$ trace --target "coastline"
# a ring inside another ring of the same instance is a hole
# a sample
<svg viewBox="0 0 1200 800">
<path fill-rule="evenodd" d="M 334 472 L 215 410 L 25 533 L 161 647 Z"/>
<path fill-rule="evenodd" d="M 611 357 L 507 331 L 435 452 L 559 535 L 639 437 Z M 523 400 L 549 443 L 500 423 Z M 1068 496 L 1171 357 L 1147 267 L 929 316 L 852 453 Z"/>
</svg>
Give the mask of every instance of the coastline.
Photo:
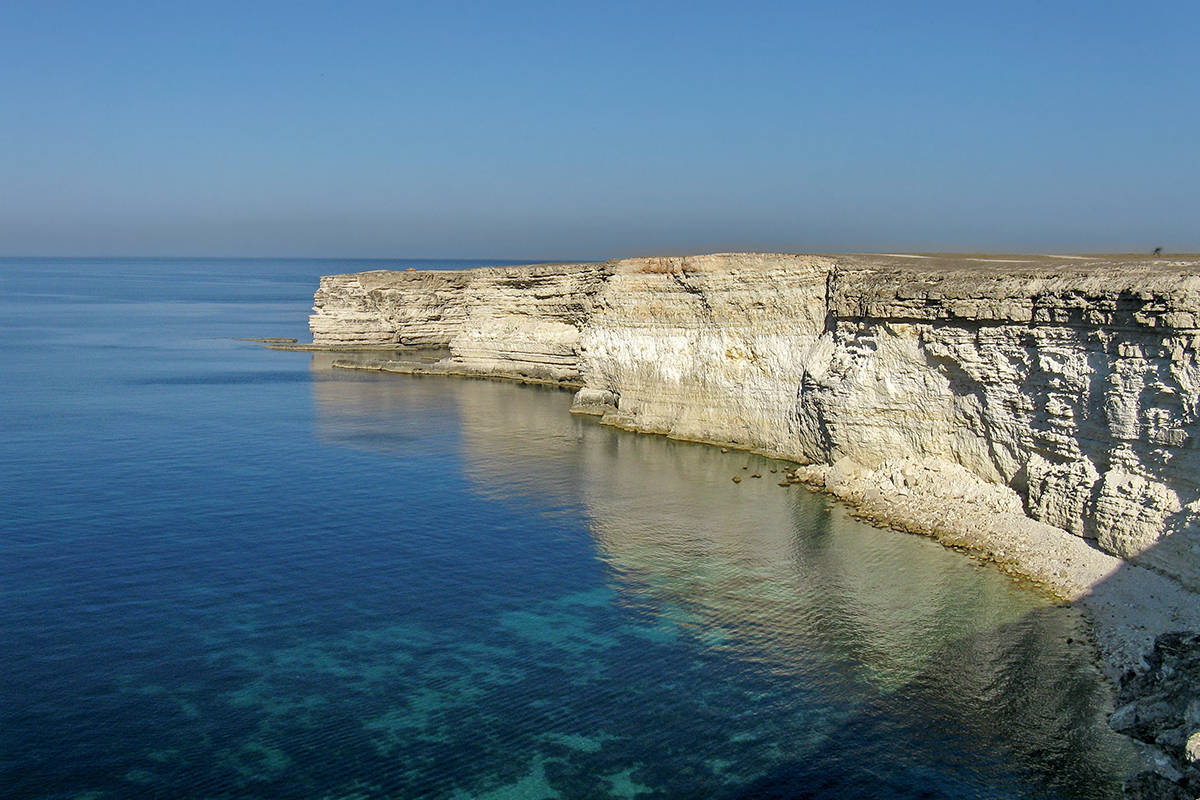
<svg viewBox="0 0 1200 800">
<path fill-rule="evenodd" d="M 1200 592 L 1200 451 L 1192 447 L 1200 398 L 1200 258 L 766 254 L 745 253 L 483 268 L 455 272 L 379 271 L 322 277 L 309 323 L 316 344 L 355 355 L 367 348 L 441 347 L 448 355 L 422 370 L 578 387 L 576 407 L 614 425 L 691 440 L 729 442 L 805 464 L 832 464 L 846 456 L 868 467 L 896 458 L 947 461 L 1019 494 L 1027 516 L 1095 542 L 1104 551 L 1163 573 Z"/>
<path fill-rule="evenodd" d="M 1019 498 L 1005 496 L 1006 489 L 985 483 L 956 465 L 932 460 L 924 462 L 889 462 L 872 471 L 843 461 L 831 466 L 799 467 L 797 481 L 827 492 L 851 507 L 853 515 L 878 527 L 925 536 L 989 562 L 1055 598 L 1081 606 L 1091 620 L 1097 653 L 1106 673 L 1114 682 L 1130 670 L 1144 669 L 1157 637 L 1171 631 L 1200 629 L 1200 597 L 1172 579 L 1099 550 L 1093 542 L 1029 518 L 1020 511 Z M 895 486 L 905 479 L 909 486 Z"/>
<path fill-rule="evenodd" d="M 957 464 L 937 459 L 890 461 L 870 470 L 846 457 L 831 465 L 799 464 L 784 454 L 742 444 L 674 435 L 666 431 L 647 430 L 613 419 L 577 404 L 570 413 L 597 417 L 597 423 L 641 434 L 661 435 L 724 449 L 745 450 L 793 466 L 780 473 L 789 485 L 825 493 L 848 506 L 852 515 L 879 528 L 927 537 L 1001 569 L 1055 599 L 1080 606 L 1089 619 L 1098 658 L 1106 676 L 1115 684 L 1124 674 L 1145 669 L 1157 637 L 1173 631 L 1200 630 L 1200 595 L 1150 568 L 1135 565 L 1099 549 L 1094 542 L 1026 516 L 1019 496 L 1011 489 L 985 481 Z M 514 373 L 464 369 L 450 362 L 367 358 L 384 350 L 396 355 L 426 353 L 424 348 L 328 347 L 317 344 L 271 345 L 267 348 L 343 355 L 354 352 L 363 359 L 331 358 L 332 368 L 411 375 L 482 379 L 576 390 L 581 385 L 574 382 L 542 380 Z"/>
<path fill-rule="evenodd" d="M 1026 516 L 1020 497 L 1009 488 L 988 483 L 959 465 L 935 459 L 890 461 L 869 470 L 845 457 L 832 465 L 795 465 L 778 485 L 828 494 L 848 507 L 849 515 L 883 530 L 925 536 L 972 559 L 994 564 L 1019 582 L 1081 611 L 1096 662 L 1114 692 L 1110 726 L 1138 746 L 1140 764 L 1125 781 L 1125 796 L 1137 800 L 1192 800 L 1200 786 L 1200 634 L 1200 596 L 1172 578 L 1100 550 L 1094 542 Z M 726 451 L 734 447 L 785 463 L 796 463 L 770 451 L 708 440 L 688 439 Z M 658 433 L 601 418 L 599 422 L 636 433 Z M 576 407 L 571 413 L 602 416 L 598 411 Z"/>
<path fill-rule="evenodd" d="M 1200 630 L 1200 596 L 1171 578 L 1099 550 L 1094 542 L 1025 516 L 1019 496 L 1010 489 L 984 481 L 956 464 L 935 459 L 892 461 L 870 470 L 846 458 L 832 465 L 801 465 L 778 453 L 728 442 L 669 436 L 725 449 L 742 449 L 795 466 L 787 472 L 788 483 L 830 495 L 849 507 L 851 515 L 880 528 L 929 537 L 948 547 L 990 563 L 1052 597 L 1082 607 L 1090 621 L 1097 655 L 1106 676 L 1115 683 L 1126 673 L 1145 669 L 1156 638 L 1171 631 Z M 665 434 L 601 419 L 600 423 L 637 433 Z M 572 413 L 600 416 L 573 408 Z"/>
<path fill-rule="evenodd" d="M 1148 744 L 1146 769 L 1176 787 L 1200 785 L 1200 698 L 1195 687 L 1178 692 L 1194 721 L 1177 708 L 1154 724 L 1126 724 L 1144 699 L 1146 715 L 1159 714 L 1154 697 L 1135 694 L 1159 665 L 1173 662 L 1171 632 L 1200 631 L 1200 456 L 1190 443 L 1200 432 L 1200 258 L 1112 256 L 821 255 L 735 253 L 420 273 L 377 272 L 322 277 L 310 323 L 315 348 L 347 355 L 332 366 L 409 374 L 488 378 L 576 390 L 571 412 L 620 429 L 753 452 L 795 466 L 782 483 L 827 492 L 874 526 L 919 534 L 1000 567 L 1031 588 L 1084 611 L 1100 669 L 1122 694 L 1123 732 Z M 446 357 L 424 363 L 406 362 L 403 352 L 420 347 L 444 349 Z M 1168 717 L 1177 724 L 1166 734 L 1155 727 Z M 1195 760 L 1182 745 L 1195 734 Z M 370 347 L 397 353 L 373 359 Z"/>
</svg>

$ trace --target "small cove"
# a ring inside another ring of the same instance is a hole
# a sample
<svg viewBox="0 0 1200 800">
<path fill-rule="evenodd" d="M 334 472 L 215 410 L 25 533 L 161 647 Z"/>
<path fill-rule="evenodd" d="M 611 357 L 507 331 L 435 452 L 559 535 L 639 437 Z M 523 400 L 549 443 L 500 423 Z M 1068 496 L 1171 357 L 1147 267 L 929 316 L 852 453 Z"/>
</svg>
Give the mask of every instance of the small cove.
<svg viewBox="0 0 1200 800">
<path fill-rule="evenodd" d="M 1107 695 L 1076 614 L 929 540 L 872 529 L 800 487 L 776 487 L 766 458 L 614 430 L 568 414 L 566 392 L 481 381 L 338 371 L 320 354 L 273 352 L 232 337 L 302 337 L 316 275 L 389 265 L 312 262 L 10 260 L 1 262 L 10 364 L 5 380 L 1 638 L 7 685 L 0 700 L 2 782 L 18 797 L 788 797 L 1117 798 L 1131 751 L 1103 723 Z M 731 482 L 744 465 L 765 477 Z"/>
</svg>

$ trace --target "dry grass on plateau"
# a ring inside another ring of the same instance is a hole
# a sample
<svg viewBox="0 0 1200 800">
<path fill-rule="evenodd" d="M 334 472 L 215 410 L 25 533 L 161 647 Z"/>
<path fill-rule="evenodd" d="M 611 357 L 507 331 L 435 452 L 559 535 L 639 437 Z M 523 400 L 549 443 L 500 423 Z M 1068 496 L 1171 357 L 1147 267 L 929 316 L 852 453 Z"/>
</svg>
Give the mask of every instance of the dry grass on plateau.
<svg viewBox="0 0 1200 800">
<path fill-rule="evenodd" d="M 648 274 L 669 274 L 676 273 L 683 274 L 700 272 L 700 268 L 691 258 L 667 257 L 649 258 L 637 271 Z"/>
</svg>

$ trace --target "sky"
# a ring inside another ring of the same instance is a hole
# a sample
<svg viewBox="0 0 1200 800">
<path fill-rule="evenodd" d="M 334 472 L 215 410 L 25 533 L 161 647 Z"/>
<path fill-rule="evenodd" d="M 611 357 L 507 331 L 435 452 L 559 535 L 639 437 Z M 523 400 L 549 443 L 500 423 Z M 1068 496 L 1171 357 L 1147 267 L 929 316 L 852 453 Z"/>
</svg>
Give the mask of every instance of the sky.
<svg viewBox="0 0 1200 800">
<path fill-rule="evenodd" d="M 824 252 L 1200 252 L 1200 1 L 1012 1 L 574 2 L 341 2 L 0 0 L 0 256 L 208 256 L 561 259 L 737 251 Z"/>
</svg>

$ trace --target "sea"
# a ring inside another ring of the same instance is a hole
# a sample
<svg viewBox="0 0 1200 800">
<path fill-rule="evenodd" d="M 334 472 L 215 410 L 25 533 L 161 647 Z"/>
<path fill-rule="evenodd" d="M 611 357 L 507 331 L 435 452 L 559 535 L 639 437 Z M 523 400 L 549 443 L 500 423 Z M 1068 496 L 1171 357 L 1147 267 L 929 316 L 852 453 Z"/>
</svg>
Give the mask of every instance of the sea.
<svg viewBox="0 0 1200 800">
<path fill-rule="evenodd" d="M 500 262 L 418 261 L 7 258 L 0 263 L 0 797 L 66 800 L 133 798 L 473 799 L 733 798 L 1117 798 L 1134 753 L 1104 722 L 1111 700 L 1079 614 L 1004 573 L 924 538 L 869 527 L 825 496 L 778 483 L 788 463 L 742 452 L 624 432 L 569 414 L 570 392 L 487 381 L 334 369 L 326 354 L 275 351 L 244 338 L 308 338 L 307 319 L 320 275 L 379 269 L 446 269 Z"/>
</svg>

